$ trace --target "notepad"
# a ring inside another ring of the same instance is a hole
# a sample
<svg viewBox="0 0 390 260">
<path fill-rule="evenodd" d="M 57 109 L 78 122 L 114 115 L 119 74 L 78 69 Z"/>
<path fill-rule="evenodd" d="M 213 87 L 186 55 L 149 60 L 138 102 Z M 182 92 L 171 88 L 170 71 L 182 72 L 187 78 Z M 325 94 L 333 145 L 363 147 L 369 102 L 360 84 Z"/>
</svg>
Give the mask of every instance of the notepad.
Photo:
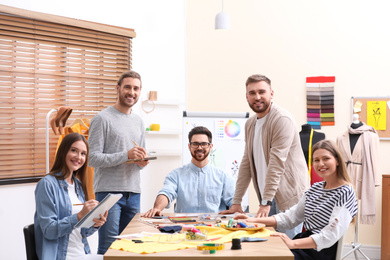
<svg viewBox="0 0 390 260">
<path fill-rule="evenodd" d="M 127 161 L 125 162 L 128 163 L 132 163 L 140 161 L 155 160 L 158 158 L 154 156 L 155 157 L 148 157 L 141 159 L 130 159 Z"/>
<path fill-rule="evenodd" d="M 122 194 L 112 194 L 110 193 L 93 209 L 88 213 L 77 223 L 76 222 L 75 228 L 89 228 L 91 227 L 96 223 L 92 220 L 95 218 L 100 218 L 100 214 L 104 215 L 104 213 L 110 209 L 122 196 Z"/>
</svg>

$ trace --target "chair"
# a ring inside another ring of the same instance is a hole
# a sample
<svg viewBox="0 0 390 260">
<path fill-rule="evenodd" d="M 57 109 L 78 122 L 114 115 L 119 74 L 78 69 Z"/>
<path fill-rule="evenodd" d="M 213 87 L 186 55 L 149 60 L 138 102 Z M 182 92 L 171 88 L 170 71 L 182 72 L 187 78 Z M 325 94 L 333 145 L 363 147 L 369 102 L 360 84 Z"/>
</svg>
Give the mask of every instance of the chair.
<svg viewBox="0 0 390 260">
<path fill-rule="evenodd" d="M 26 250 L 27 260 L 39 260 L 36 253 L 35 240 L 34 224 L 32 224 L 25 226 L 23 229 L 25 240 L 25 244 Z"/>
<path fill-rule="evenodd" d="M 336 258 L 334 259 L 338 260 L 341 260 L 342 258 L 342 253 L 344 244 L 344 240 L 345 236 L 344 234 L 338 241 L 337 244 L 338 242 L 336 254 Z"/>
</svg>

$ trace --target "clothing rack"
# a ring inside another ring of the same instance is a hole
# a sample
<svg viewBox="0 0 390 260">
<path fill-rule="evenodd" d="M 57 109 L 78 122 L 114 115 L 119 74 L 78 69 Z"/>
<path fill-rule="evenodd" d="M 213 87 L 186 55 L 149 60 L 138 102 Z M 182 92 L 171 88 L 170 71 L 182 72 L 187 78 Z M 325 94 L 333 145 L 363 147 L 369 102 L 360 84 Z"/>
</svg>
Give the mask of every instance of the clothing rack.
<svg viewBox="0 0 390 260">
<path fill-rule="evenodd" d="M 53 112 L 58 111 L 57 109 L 52 109 L 47 113 L 46 118 L 46 173 L 50 172 L 49 171 L 49 127 L 50 117 Z M 87 110 L 74 110 L 71 112 L 83 113 L 88 114 L 92 114 L 100 112 L 101 111 Z"/>
</svg>

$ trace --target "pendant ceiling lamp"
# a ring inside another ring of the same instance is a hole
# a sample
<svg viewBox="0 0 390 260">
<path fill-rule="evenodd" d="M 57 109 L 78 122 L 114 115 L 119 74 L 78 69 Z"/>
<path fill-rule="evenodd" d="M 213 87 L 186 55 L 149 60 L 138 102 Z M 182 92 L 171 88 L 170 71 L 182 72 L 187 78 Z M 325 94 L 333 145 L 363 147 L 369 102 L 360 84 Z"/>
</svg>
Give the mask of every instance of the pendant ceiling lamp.
<svg viewBox="0 0 390 260">
<path fill-rule="evenodd" d="M 215 29 L 218 30 L 226 30 L 230 29 L 230 18 L 229 14 L 225 13 L 223 10 L 223 0 L 222 1 L 222 11 L 216 15 L 215 20 Z"/>
</svg>

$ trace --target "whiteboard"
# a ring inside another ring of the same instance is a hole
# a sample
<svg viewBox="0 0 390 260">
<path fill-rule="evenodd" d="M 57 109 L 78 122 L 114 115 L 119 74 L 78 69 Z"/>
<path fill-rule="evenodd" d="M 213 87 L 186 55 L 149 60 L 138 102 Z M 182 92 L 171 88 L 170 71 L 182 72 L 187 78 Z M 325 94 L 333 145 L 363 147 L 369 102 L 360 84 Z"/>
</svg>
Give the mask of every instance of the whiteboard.
<svg viewBox="0 0 390 260">
<path fill-rule="evenodd" d="M 193 127 L 199 126 L 203 126 L 209 129 L 212 134 L 212 138 L 213 148 L 210 152 L 209 157 L 209 162 L 214 166 L 223 170 L 237 180 L 239 167 L 244 153 L 245 143 L 245 124 L 249 116 L 249 112 L 239 113 L 204 112 L 199 112 L 183 111 L 183 132 L 182 136 L 183 152 L 183 164 L 187 164 L 191 162 L 191 155 L 188 148 L 188 134 Z M 244 195 L 242 202 L 242 209 L 247 212 L 249 204 L 248 191 Z"/>
</svg>

